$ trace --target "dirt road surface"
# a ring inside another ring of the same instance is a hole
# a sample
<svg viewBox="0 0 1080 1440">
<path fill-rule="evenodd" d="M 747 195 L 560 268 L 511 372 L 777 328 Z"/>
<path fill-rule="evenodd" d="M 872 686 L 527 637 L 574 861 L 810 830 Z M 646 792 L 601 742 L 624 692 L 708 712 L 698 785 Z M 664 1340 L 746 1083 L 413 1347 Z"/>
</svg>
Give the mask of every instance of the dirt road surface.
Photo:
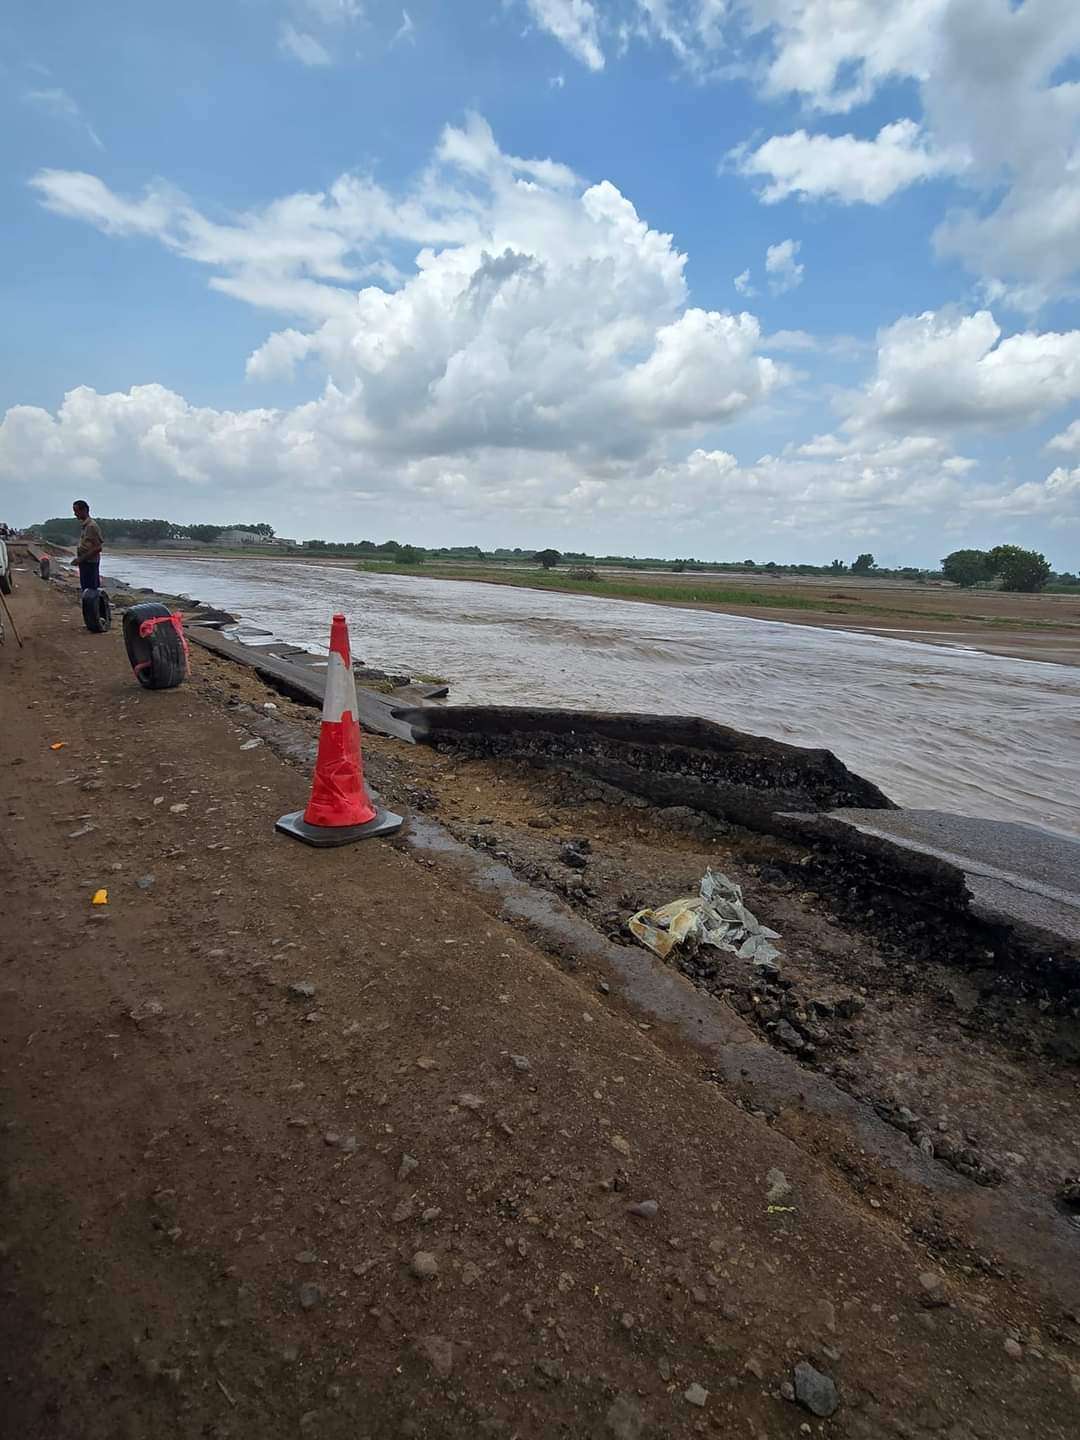
<svg viewBox="0 0 1080 1440">
<path fill-rule="evenodd" d="M 22 576 L 12 605 L 27 645 L 0 649 L 0 843 L 4 880 L 0 949 L 3 1199 L 0 1214 L 0 1431 L 55 1440 L 158 1437 L 523 1437 L 829 1436 L 1074 1437 L 1080 1408 L 1080 1317 L 1049 1312 L 1037 1292 L 932 1258 L 887 1206 L 855 1193 L 825 1163 L 760 1115 L 746 1114 L 703 1074 L 700 1053 L 604 991 L 588 968 L 570 972 L 483 906 L 453 872 L 396 842 L 314 852 L 273 834 L 273 819 L 305 801 L 305 774 L 258 744 L 222 701 L 224 664 L 197 657 L 193 682 L 161 695 L 138 689 L 116 633 L 92 636 L 57 589 Z"/>
</svg>

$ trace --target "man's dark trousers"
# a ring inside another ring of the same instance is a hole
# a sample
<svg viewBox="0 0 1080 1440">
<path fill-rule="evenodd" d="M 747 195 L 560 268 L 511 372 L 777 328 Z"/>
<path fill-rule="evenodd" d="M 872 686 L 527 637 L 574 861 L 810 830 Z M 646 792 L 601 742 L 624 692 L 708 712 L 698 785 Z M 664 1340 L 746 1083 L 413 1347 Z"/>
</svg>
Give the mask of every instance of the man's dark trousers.
<svg viewBox="0 0 1080 1440">
<path fill-rule="evenodd" d="M 99 559 L 92 560 L 79 560 L 78 565 L 81 590 L 100 589 Z"/>
</svg>

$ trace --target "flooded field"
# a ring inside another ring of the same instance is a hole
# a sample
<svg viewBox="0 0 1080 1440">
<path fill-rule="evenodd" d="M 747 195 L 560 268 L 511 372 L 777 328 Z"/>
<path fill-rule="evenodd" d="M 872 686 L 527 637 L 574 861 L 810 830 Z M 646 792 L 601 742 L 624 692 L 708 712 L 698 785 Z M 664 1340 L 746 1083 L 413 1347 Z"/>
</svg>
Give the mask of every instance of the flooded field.
<svg viewBox="0 0 1080 1440">
<path fill-rule="evenodd" d="M 455 701 L 691 714 L 795 744 L 826 747 L 900 803 L 1031 823 L 1080 835 L 1080 669 L 841 631 L 782 624 L 702 611 L 546 593 L 459 581 L 362 574 L 355 570 L 283 561 L 171 558 L 108 556 L 106 570 L 134 586 L 150 586 L 226 608 L 296 644 L 325 647 L 332 610 L 340 608 L 348 615 L 355 655 L 373 666 L 446 677 Z"/>
</svg>

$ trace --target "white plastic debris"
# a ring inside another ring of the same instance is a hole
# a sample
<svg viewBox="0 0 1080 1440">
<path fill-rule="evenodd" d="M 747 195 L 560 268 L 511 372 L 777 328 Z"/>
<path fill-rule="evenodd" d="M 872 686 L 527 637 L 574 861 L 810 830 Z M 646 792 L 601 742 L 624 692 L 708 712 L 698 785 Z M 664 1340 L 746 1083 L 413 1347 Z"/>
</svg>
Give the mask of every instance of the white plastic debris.
<svg viewBox="0 0 1080 1440">
<path fill-rule="evenodd" d="M 707 870 L 701 882 L 699 895 L 675 900 L 660 908 L 641 910 L 628 921 L 630 930 L 641 943 L 665 960 L 677 946 L 690 955 L 702 946 L 712 946 L 732 953 L 756 966 L 775 965 L 781 954 L 771 942 L 780 938 L 778 933 L 762 925 L 743 903 L 741 888 L 725 875 Z"/>
</svg>

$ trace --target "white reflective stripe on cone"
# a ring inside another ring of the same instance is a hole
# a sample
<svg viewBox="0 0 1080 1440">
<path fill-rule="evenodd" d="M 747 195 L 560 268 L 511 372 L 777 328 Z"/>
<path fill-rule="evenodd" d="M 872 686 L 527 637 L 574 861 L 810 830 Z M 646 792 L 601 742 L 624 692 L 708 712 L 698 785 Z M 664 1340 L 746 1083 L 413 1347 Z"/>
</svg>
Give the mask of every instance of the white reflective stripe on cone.
<svg viewBox="0 0 1080 1440">
<path fill-rule="evenodd" d="M 356 721 L 358 708 L 354 675 L 351 669 L 346 667 L 342 658 L 337 652 L 331 650 L 327 670 L 322 719 L 324 723 L 340 723 L 347 711 Z"/>
</svg>

